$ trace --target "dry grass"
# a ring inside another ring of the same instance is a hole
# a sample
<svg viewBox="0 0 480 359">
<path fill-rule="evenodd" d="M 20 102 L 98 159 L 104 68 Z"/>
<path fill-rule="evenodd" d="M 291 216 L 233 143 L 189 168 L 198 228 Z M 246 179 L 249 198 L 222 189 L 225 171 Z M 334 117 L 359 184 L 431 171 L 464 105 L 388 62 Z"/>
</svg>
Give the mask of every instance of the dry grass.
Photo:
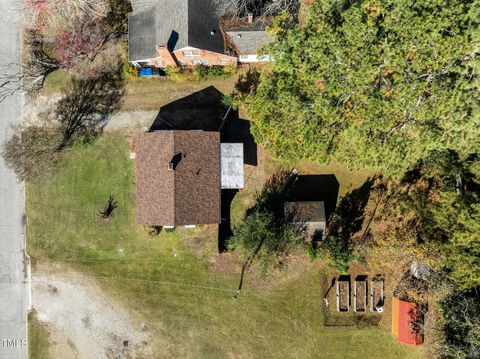
<svg viewBox="0 0 480 359">
<path fill-rule="evenodd" d="M 162 106 L 210 86 L 213 86 L 225 94 L 229 94 L 233 89 L 238 76 L 233 76 L 229 78 L 217 78 L 208 80 L 192 81 L 175 81 L 165 77 L 138 78 L 127 80 L 126 92 L 122 100 L 122 104 L 121 111 L 153 111 L 158 110 Z M 62 88 L 68 84 L 71 79 L 70 75 L 63 71 L 57 71 L 48 76 L 45 87 L 39 94 L 41 95 L 52 96 L 59 93 Z"/>
<path fill-rule="evenodd" d="M 49 359 L 50 334 L 47 327 L 37 319 L 36 312 L 32 311 L 29 315 L 28 322 L 28 342 L 29 358 L 34 359 Z"/>
<path fill-rule="evenodd" d="M 226 79 L 215 79 L 200 81 L 184 81 L 180 82 L 171 80 L 163 77 L 157 78 L 142 78 L 128 81 L 127 90 L 123 100 L 122 110 L 126 111 L 139 110 L 158 110 L 162 106 L 210 86 L 213 86 L 225 94 L 229 94 L 233 90 L 237 76 Z"/>
</svg>

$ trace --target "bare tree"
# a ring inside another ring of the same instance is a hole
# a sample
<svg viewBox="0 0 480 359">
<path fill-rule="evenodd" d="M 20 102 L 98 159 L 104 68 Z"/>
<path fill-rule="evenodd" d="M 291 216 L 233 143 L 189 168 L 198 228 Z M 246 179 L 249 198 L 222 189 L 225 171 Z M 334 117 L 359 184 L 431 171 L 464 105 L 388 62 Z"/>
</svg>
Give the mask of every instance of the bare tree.
<svg viewBox="0 0 480 359">
<path fill-rule="evenodd" d="M 20 92 L 27 93 L 34 92 L 42 89 L 49 74 L 57 70 L 64 69 L 81 76 L 92 77 L 111 71 L 120 57 L 122 43 L 115 41 L 125 35 L 127 30 L 127 16 L 130 6 L 127 0 L 27 0 L 19 10 L 23 11 L 25 28 L 24 45 L 24 58 L 22 63 L 5 63 L 0 72 L 0 102 L 10 95 Z"/>
<path fill-rule="evenodd" d="M 279 15 L 280 13 L 284 11 L 296 18 L 300 7 L 300 0 L 215 0 L 217 11 L 220 16 L 227 14 L 233 14 L 241 18 L 246 18 L 250 12 L 252 14 L 257 18 L 264 17 L 271 17 Z"/>
<path fill-rule="evenodd" d="M 8 63 L 4 65 L 0 75 L 0 103 L 7 97 L 18 92 L 33 92 L 43 88 L 46 77 L 51 73 L 63 67 L 58 60 L 50 56 L 45 49 L 45 44 L 42 40 L 37 38 L 33 32 L 27 31 L 24 37 L 24 45 L 26 56 L 23 63 Z"/>
<path fill-rule="evenodd" d="M 61 140 L 57 126 L 51 122 L 46 121 L 41 124 L 37 124 L 29 126 L 19 126 L 14 128 L 15 133 L 8 142 L 3 145 L 2 154 L 8 167 L 12 168 L 21 179 L 37 180 L 50 178 L 55 171 L 57 165 L 61 155 L 56 150 Z"/>
<path fill-rule="evenodd" d="M 25 22 L 25 26 L 29 29 L 40 29 L 46 26 L 56 25 L 57 22 L 64 21 L 69 23 L 85 19 L 89 19 L 94 20 L 105 16 L 108 10 L 108 5 L 106 0 L 26 0 L 24 6 L 23 11 Z"/>
</svg>

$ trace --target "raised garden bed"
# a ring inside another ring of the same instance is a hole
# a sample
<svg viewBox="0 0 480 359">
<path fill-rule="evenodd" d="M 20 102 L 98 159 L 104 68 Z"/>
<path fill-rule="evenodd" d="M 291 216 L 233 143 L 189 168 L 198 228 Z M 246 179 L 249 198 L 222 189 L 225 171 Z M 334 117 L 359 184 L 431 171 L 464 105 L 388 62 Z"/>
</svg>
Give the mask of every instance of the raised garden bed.
<svg viewBox="0 0 480 359">
<path fill-rule="evenodd" d="M 344 278 L 340 277 L 337 282 L 337 311 L 342 312 L 347 312 L 349 311 L 350 299 L 350 282 L 348 278 Z"/>
<path fill-rule="evenodd" d="M 372 279 L 371 284 L 370 294 L 371 312 L 378 313 L 383 313 L 384 297 L 383 293 L 384 287 L 384 282 L 383 278 L 379 277 L 375 277 L 377 278 Z"/>
<path fill-rule="evenodd" d="M 354 311 L 357 312 L 364 312 L 366 311 L 367 303 L 367 284 L 366 277 L 362 276 L 360 278 L 360 276 L 355 280 L 354 287 Z"/>
</svg>

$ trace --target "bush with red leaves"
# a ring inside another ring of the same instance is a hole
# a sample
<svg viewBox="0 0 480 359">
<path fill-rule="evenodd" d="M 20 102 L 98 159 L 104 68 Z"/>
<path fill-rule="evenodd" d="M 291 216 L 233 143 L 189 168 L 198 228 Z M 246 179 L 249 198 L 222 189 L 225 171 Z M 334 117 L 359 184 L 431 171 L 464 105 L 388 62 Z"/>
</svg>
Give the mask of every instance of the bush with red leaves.
<svg viewBox="0 0 480 359">
<path fill-rule="evenodd" d="M 64 31 L 59 34 L 55 42 L 55 56 L 59 62 L 63 65 L 65 69 L 70 70 L 74 68 L 80 62 L 86 60 L 93 60 L 102 44 L 103 38 L 101 34 L 101 30 L 97 24 L 90 23 L 86 23 L 78 26 L 71 31 Z"/>
</svg>

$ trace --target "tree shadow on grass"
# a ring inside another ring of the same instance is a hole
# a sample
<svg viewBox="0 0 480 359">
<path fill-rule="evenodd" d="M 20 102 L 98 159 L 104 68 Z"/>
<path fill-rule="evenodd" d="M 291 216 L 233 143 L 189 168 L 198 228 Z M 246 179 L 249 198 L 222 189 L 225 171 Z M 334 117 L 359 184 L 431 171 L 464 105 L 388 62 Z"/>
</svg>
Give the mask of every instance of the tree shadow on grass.
<svg viewBox="0 0 480 359">
<path fill-rule="evenodd" d="M 373 187 L 376 178 L 374 177 L 368 179 L 358 188 L 351 191 L 344 196 L 330 218 L 329 235 L 341 238 L 348 242 L 354 234 L 361 230 L 364 221 L 365 209 L 370 197 L 370 193 Z"/>
<path fill-rule="evenodd" d="M 110 115 L 119 109 L 120 105 L 120 101 L 124 93 L 125 85 L 121 67 L 109 73 L 105 73 L 100 76 L 95 78 L 79 79 L 73 79 L 71 83 L 67 87 L 62 90 L 62 98 L 58 103 L 55 113 L 55 117 L 59 121 L 62 134 L 62 140 L 58 148 L 59 151 L 70 145 L 75 137 L 80 134 L 91 135 L 95 136 L 102 132 Z"/>
<path fill-rule="evenodd" d="M 246 215 L 248 216 L 257 211 L 264 213 L 270 213 L 273 217 L 274 222 L 280 225 L 284 224 L 286 220 L 285 216 L 284 205 L 288 200 L 290 198 L 293 191 L 299 178 L 297 174 L 289 170 L 285 170 L 277 172 L 270 177 L 263 186 L 262 191 L 257 194 L 256 199 L 256 204 L 247 210 Z"/>
</svg>

